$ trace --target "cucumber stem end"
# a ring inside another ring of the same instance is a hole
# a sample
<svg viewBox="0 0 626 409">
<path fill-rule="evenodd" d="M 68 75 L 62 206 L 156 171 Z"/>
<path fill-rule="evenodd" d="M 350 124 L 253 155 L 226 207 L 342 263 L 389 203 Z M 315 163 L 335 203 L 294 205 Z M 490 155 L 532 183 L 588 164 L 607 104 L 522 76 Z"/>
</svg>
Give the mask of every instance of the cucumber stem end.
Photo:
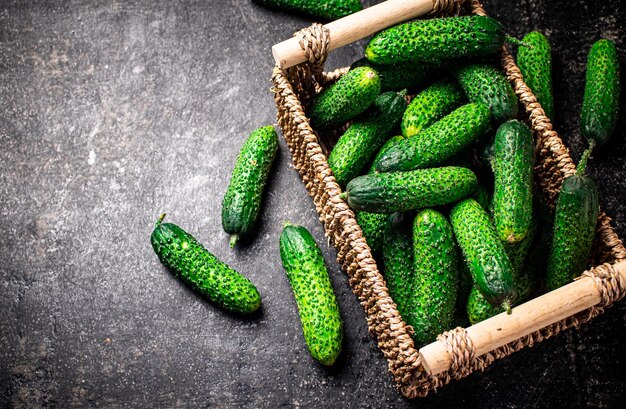
<svg viewBox="0 0 626 409">
<path fill-rule="evenodd" d="M 229 246 L 230 248 L 234 248 L 239 239 L 239 235 L 235 234 L 232 234 L 229 241 Z"/>
</svg>

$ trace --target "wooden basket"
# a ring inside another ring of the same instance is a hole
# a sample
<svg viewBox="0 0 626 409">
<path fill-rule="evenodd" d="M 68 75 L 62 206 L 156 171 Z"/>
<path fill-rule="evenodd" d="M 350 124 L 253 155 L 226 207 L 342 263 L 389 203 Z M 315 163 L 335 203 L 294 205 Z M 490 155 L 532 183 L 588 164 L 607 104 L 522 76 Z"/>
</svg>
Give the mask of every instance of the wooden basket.
<svg viewBox="0 0 626 409">
<path fill-rule="evenodd" d="M 479 1 L 423 0 L 390 0 L 324 26 L 317 24 L 296 33 L 294 38 L 274 46 L 273 51 L 277 63 L 272 76 L 278 121 L 293 157 L 293 162 L 315 204 L 326 233 L 338 251 L 338 261 L 349 276 L 349 283 L 365 310 L 370 333 L 375 337 L 401 393 L 408 398 L 422 397 L 453 379 L 459 379 L 477 370 L 482 370 L 494 361 L 587 321 L 602 313 L 603 309 L 624 296 L 626 289 L 626 250 L 610 225 L 610 218 L 601 211 L 594 246 L 594 266 L 572 283 L 514 308 L 511 315 L 501 314 L 470 327 L 453 329 L 440 335 L 437 341 L 417 351 L 411 336 L 412 328 L 406 325 L 399 314 L 351 209 L 340 197 L 341 191 L 328 165 L 326 153 L 320 144 L 321 137 L 332 137 L 337 135 L 318 135 L 311 127 L 303 109 L 313 96 L 349 69 L 344 68 L 328 73 L 322 71 L 328 51 L 350 43 L 389 26 L 428 13 L 435 15 L 452 15 L 462 13 L 486 15 Z M 532 127 L 535 140 L 535 178 L 538 189 L 548 205 L 553 207 L 563 179 L 574 173 L 575 167 L 567 150 L 532 92 L 525 84 L 513 58 L 505 46 L 501 54 L 502 65 L 525 111 L 524 119 Z"/>
</svg>

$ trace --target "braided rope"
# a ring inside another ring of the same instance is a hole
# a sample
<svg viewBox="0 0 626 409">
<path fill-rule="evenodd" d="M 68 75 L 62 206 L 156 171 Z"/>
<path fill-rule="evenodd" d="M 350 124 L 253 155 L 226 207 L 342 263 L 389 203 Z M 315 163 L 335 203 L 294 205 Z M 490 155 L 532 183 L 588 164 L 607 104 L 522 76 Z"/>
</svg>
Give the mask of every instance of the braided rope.
<svg viewBox="0 0 626 409">
<path fill-rule="evenodd" d="M 461 327 L 457 327 L 457 328 L 447 331 L 437 337 L 437 339 L 443 343 L 447 352 L 451 358 L 452 362 L 451 367 L 451 372 L 456 379 L 463 377 L 470 373 L 469 369 L 475 358 L 475 352 L 473 344 L 465 329 Z"/>
</svg>

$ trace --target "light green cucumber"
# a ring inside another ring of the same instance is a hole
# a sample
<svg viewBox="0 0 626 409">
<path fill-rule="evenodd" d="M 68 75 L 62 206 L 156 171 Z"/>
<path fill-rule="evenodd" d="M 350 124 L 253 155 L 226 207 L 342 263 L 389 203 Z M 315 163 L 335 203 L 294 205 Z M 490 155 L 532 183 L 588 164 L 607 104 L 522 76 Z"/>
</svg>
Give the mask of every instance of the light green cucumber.
<svg viewBox="0 0 626 409">
<path fill-rule="evenodd" d="M 554 111 L 552 76 L 552 62 L 551 47 L 547 38 L 541 33 L 536 30 L 525 35 L 522 41 L 523 45 L 518 48 L 517 59 L 517 64 L 522 74 L 524 81 L 530 88 L 540 104 L 548 118 L 553 119 Z"/>
<path fill-rule="evenodd" d="M 365 57 L 356 61 L 352 64 L 350 69 L 354 69 L 363 66 L 368 66 L 375 70 L 380 77 L 381 87 L 381 92 L 394 91 L 401 91 L 405 89 L 409 91 L 414 91 L 425 85 L 433 75 L 436 68 L 436 64 L 422 63 L 405 63 L 390 65 L 380 65 L 369 62 Z"/>
</svg>

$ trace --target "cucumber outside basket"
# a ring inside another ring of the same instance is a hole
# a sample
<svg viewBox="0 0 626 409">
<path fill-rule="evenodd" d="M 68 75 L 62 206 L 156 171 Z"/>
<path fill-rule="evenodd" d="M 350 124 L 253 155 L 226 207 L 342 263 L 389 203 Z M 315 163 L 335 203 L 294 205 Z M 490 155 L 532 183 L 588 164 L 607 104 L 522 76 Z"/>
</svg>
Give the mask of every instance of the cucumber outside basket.
<svg viewBox="0 0 626 409">
<path fill-rule="evenodd" d="M 403 321 L 379 271 L 352 210 L 340 196 L 342 192 L 326 162 L 329 149 L 345 127 L 321 134 L 312 129 L 305 114 L 305 108 L 314 95 L 347 72 L 348 66 L 328 73 L 323 70 L 328 52 L 396 24 L 422 15 L 447 16 L 462 14 L 486 15 L 482 5 L 476 0 L 390 0 L 325 25 L 315 24 L 296 33 L 293 38 L 275 46 L 273 52 L 277 64 L 272 73 L 273 91 L 278 111 L 277 120 L 293 157 L 293 163 L 314 203 L 327 235 L 337 251 L 337 260 L 348 275 L 350 285 L 365 310 L 369 330 L 388 362 L 389 368 L 399 390 L 407 398 L 423 397 L 454 379 L 460 379 L 475 371 L 482 371 L 494 361 L 593 319 L 626 294 L 626 249 L 610 225 L 611 220 L 604 212 L 600 211 L 594 247 L 593 262 L 576 281 L 515 307 L 511 315 L 501 314 L 466 328 L 452 328 L 440 335 L 435 342 L 417 350 L 411 336 L 413 329 Z M 512 84 L 523 109 L 518 116 L 533 129 L 535 148 L 535 185 L 549 207 L 554 207 L 559 190 L 564 178 L 575 173 L 575 166 L 566 148 L 532 92 L 526 85 L 512 56 L 505 44 L 500 55 L 503 70 Z"/>
</svg>

